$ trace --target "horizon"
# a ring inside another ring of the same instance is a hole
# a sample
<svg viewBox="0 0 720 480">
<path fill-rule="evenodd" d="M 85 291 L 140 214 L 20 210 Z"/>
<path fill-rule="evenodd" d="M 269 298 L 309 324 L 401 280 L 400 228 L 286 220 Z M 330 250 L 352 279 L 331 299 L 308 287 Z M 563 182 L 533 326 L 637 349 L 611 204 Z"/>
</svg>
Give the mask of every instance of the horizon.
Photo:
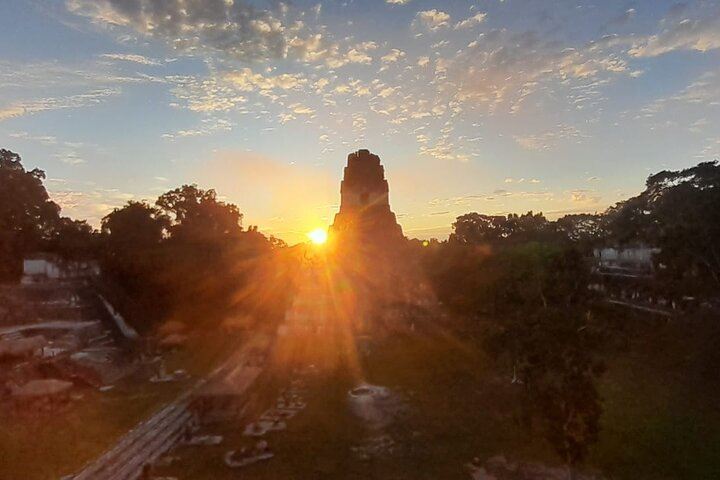
<svg viewBox="0 0 720 480">
<path fill-rule="evenodd" d="M 720 157 L 720 138 L 711 129 L 720 118 L 720 4 L 716 2 L 565 2 L 544 6 L 510 0 L 451 3 L 410 0 L 390 0 L 369 6 L 360 2 L 297 2 L 293 6 L 268 2 L 213 2 L 181 8 L 172 3 L 69 0 L 61 3 L 39 0 L 7 5 L 0 26 L 0 143 L 22 156 L 25 167 L 45 169 L 47 189 L 66 215 L 99 226 L 100 218 L 130 200 L 148 200 L 185 183 L 216 190 L 220 199 L 238 205 L 245 223 L 291 243 L 306 239 L 306 233 L 330 225 L 340 203 L 339 186 L 348 153 L 365 148 L 380 156 L 390 187 L 390 204 L 408 238 L 445 238 L 455 217 L 471 211 L 493 214 L 543 212 L 550 220 L 569 213 L 599 212 L 641 191 L 649 174 L 685 168 Z"/>
</svg>

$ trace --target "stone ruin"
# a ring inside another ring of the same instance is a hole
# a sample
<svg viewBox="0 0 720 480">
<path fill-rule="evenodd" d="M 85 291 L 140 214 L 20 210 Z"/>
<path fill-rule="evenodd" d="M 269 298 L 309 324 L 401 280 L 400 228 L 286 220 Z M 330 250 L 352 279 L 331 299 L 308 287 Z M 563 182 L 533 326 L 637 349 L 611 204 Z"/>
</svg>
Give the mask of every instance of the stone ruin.
<svg viewBox="0 0 720 480">
<path fill-rule="evenodd" d="M 356 152 L 349 154 L 341 186 L 341 203 L 339 212 L 335 217 L 334 222 L 330 229 L 331 236 L 364 241 L 375 241 L 381 239 L 399 239 L 403 238 L 402 230 L 390 208 L 389 201 L 389 187 L 384 175 L 384 168 L 381 164 L 379 156 L 372 154 L 366 149 L 361 149 Z"/>
<path fill-rule="evenodd" d="M 336 269 L 342 273 L 342 282 L 334 291 L 348 292 L 349 301 L 345 303 L 348 317 L 352 318 L 353 329 L 356 334 L 371 334 L 377 338 L 395 331 L 404 330 L 410 326 L 405 314 L 415 298 L 422 272 L 418 263 L 413 259 L 402 229 L 390 207 L 388 182 L 379 156 L 366 149 L 361 149 L 348 155 L 340 188 L 341 199 L 339 211 L 336 215 L 328 233 Z"/>
</svg>

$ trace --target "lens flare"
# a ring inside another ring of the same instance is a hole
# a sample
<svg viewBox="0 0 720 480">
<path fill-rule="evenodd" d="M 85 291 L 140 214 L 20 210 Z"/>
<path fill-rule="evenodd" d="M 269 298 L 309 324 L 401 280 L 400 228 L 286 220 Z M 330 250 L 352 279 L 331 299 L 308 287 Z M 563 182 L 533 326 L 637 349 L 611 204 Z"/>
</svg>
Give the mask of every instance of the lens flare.
<svg viewBox="0 0 720 480">
<path fill-rule="evenodd" d="M 312 231 L 307 234 L 308 237 L 314 244 L 319 245 L 326 243 L 327 239 L 327 231 L 321 228 L 319 228 Z"/>
</svg>

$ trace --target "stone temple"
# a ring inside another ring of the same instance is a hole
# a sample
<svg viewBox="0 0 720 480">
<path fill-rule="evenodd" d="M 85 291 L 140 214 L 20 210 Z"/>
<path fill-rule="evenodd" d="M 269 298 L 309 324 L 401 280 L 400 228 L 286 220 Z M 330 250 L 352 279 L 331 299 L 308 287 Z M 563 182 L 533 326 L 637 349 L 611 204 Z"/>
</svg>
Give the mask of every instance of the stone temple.
<svg viewBox="0 0 720 480">
<path fill-rule="evenodd" d="M 384 168 L 380 163 L 380 158 L 364 148 L 348 155 L 347 165 L 344 170 L 344 175 L 341 185 L 341 203 L 339 212 L 335 216 L 334 222 L 330 229 L 330 234 L 335 238 L 339 237 L 349 240 L 373 241 L 404 238 L 401 227 L 397 222 L 395 215 L 390 209 L 389 200 L 389 187 L 384 175 Z"/>
</svg>

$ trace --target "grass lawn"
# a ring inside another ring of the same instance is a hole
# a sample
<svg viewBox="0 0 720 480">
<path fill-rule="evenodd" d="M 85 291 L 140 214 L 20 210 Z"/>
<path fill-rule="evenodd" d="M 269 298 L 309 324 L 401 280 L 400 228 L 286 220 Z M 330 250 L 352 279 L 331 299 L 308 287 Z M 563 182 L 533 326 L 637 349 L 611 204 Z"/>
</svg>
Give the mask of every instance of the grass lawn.
<svg viewBox="0 0 720 480">
<path fill-rule="evenodd" d="M 388 433 L 406 446 L 391 458 L 362 461 L 352 456 L 351 447 L 370 433 L 347 410 L 346 395 L 353 382 L 342 374 L 318 379 L 311 384 L 307 396 L 308 408 L 289 422 L 289 430 L 267 436 L 276 457 L 271 460 L 239 470 L 227 468 L 221 460 L 225 451 L 253 443 L 239 434 L 245 424 L 219 426 L 207 431 L 226 436 L 220 446 L 177 449 L 179 463 L 159 473 L 185 478 L 310 479 L 352 479 L 371 478 L 394 479 L 467 479 L 462 466 L 476 456 L 483 460 L 502 452 L 511 460 L 559 464 L 559 460 L 543 438 L 532 438 L 514 422 L 517 398 L 508 378 L 496 373 L 482 352 L 465 341 L 447 336 L 394 336 L 384 341 L 362 362 L 364 378 L 371 383 L 400 388 L 408 398 L 414 414 L 379 433 Z M 635 480 L 692 479 L 720 479 L 720 413 L 717 407 L 717 389 L 711 389 L 698 373 L 699 363 L 691 358 L 698 345 L 691 339 L 682 339 L 683 332 L 692 336 L 682 325 L 664 327 L 635 338 L 627 351 L 610 353 L 607 370 L 600 385 L 605 408 L 599 442 L 591 449 L 586 468 L 602 470 L 609 478 Z"/>
<path fill-rule="evenodd" d="M 164 384 L 138 387 L 121 387 L 105 393 L 86 390 L 82 398 L 56 413 L 45 413 L 34 415 L 14 415 L 7 411 L 0 411 L 0 479 L 44 480 L 55 479 L 78 471 L 82 466 L 102 453 L 131 427 L 177 395 L 181 386 Z"/>
<path fill-rule="evenodd" d="M 27 413 L 15 414 L 0 407 L 0 479 L 46 480 L 53 479 L 76 472 L 87 463 L 107 450 L 129 429 L 175 398 L 185 389 L 228 356 L 239 342 L 236 338 L 216 332 L 192 337 L 188 347 L 166 355 L 166 370 L 185 369 L 191 374 L 191 378 L 185 382 L 152 384 L 140 375 L 134 375 L 123 381 L 112 390 L 104 393 L 89 389 L 78 390 L 84 396 L 55 412 L 35 414 Z"/>
<path fill-rule="evenodd" d="M 347 392 L 354 384 L 347 375 L 337 374 L 310 381 L 306 399 L 308 407 L 288 423 L 288 431 L 267 435 L 268 440 L 276 456 L 269 461 L 238 470 L 226 467 L 221 458 L 226 451 L 252 445 L 253 441 L 240 435 L 245 423 L 256 417 L 255 413 L 236 425 L 222 425 L 207 429 L 205 433 L 222 434 L 225 438 L 221 445 L 214 447 L 185 447 L 173 452 L 181 458 L 175 466 L 160 470 L 158 474 L 186 478 L 228 479 L 237 477 L 256 479 L 362 479 L 367 478 L 408 479 L 466 478 L 463 465 L 476 456 L 490 456 L 503 451 L 543 458 L 550 455 L 542 442 L 527 441 L 511 419 L 512 412 L 508 407 L 507 396 L 513 394 L 494 380 L 494 373 L 485 368 L 482 357 L 448 339 L 420 337 L 403 337 L 389 340 L 363 363 L 366 381 L 399 389 L 404 392 L 413 410 L 411 415 L 382 431 L 370 431 L 348 411 Z M 390 458 L 363 461 L 353 458 L 351 447 L 360 443 L 362 439 L 387 432 L 404 447 Z M 272 395 L 268 395 L 265 406 L 269 406 Z M 283 382 L 274 382 L 273 387 Z"/>
<path fill-rule="evenodd" d="M 251 447 L 257 440 L 241 436 L 246 421 L 212 426 L 205 429 L 206 433 L 221 434 L 225 437 L 221 445 L 210 447 L 180 447 L 172 453 L 180 457 L 180 461 L 172 467 L 158 470 L 158 474 L 186 478 L 234 479 L 239 477 L 256 479 L 315 478 L 345 478 L 349 469 L 350 455 L 349 445 L 362 427 L 345 414 L 344 396 L 347 390 L 342 378 L 335 381 L 318 383 L 311 382 L 306 398 L 309 407 L 288 422 L 288 431 L 267 436 L 276 457 L 267 462 L 260 463 L 241 470 L 231 469 L 225 466 L 222 459 L 225 452 L 245 446 Z M 269 406 L 272 395 L 261 395 L 265 407 Z M 256 417 L 263 408 L 259 404 L 249 419 Z M 273 387 L 263 386 L 275 390 L 276 382 L 272 381 Z"/>
<path fill-rule="evenodd" d="M 703 353 L 717 349 L 716 327 L 707 328 L 692 322 L 679 321 L 634 339 L 629 351 L 617 355 L 608 361 L 608 370 L 601 384 L 601 394 L 605 402 L 600 441 L 592 451 L 589 461 L 601 466 L 604 471 L 619 478 L 656 480 L 675 479 L 720 479 L 720 412 L 717 370 L 706 371 L 709 363 Z"/>
</svg>

